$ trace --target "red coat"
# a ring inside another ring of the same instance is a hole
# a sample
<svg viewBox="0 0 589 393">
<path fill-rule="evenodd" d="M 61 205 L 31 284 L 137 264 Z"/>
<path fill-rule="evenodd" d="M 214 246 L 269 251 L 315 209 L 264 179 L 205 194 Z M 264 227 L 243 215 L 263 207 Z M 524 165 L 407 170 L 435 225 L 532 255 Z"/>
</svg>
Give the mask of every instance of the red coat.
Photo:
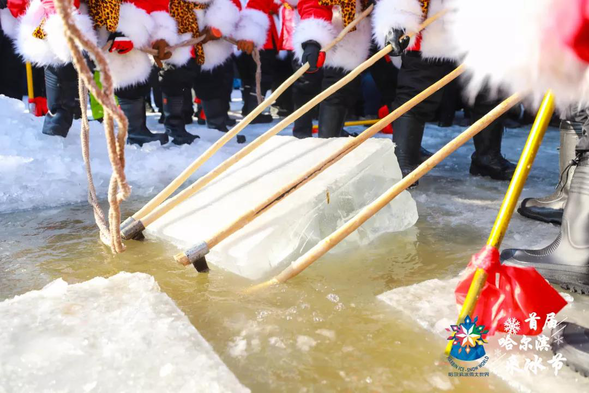
<svg viewBox="0 0 589 393">
<path fill-rule="evenodd" d="M 16 18 L 20 17 L 20 16 L 24 15 L 29 3 L 29 0 L 8 0 L 7 3 L 7 7 L 10 11 L 13 17 Z"/>
<path fill-rule="evenodd" d="M 268 29 L 265 42 L 262 49 L 275 49 L 279 51 L 284 50 L 293 50 L 292 36 L 294 31 L 295 19 L 296 0 L 285 1 L 279 0 L 249 0 L 245 10 L 256 10 L 266 15 L 268 22 Z"/>
</svg>

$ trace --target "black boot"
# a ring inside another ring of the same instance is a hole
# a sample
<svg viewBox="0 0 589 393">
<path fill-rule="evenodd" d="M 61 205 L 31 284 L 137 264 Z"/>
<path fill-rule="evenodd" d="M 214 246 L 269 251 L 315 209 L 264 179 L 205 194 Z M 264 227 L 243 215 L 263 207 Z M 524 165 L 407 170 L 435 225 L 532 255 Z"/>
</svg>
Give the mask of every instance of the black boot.
<svg viewBox="0 0 589 393">
<path fill-rule="evenodd" d="M 403 177 L 407 176 L 411 172 L 420 165 L 421 160 L 420 152 L 425 123 L 417 119 L 410 115 L 403 115 L 393 123 L 393 142 L 396 144 L 395 151 Z M 418 185 L 417 181 L 414 186 Z"/>
<path fill-rule="evenodd" d="M 435 154 L 422 147 L 420 147 L 419 158 L 419 162 L 422 163 L 424 162 L 432 156 Z"/>
<path fill-rule="evenodd" d="M 144 97 L 134 99 L 130 99 L 119 97 L 119 105 L 129 122 L 127 143 L 141 146 L 146 143 L 159 141 L 161 145 L 168 143 L 169 139 L 166 134 L 158 133 L 153 133 L 146 127 L 146 120 L 145 101 Z"/>
<path fill-rule="evenodd" d="M 190 134 L 186 131 L 183 113 L 183 96 L 168 96 L 164 94 L 163 99 L 164 124 L 166 132 L 172 138 L 172 143 L 177 145 L 190 144 L 200 136 Z"/>
<path fill-rule="evenodd" d="M 501 144 L 504 126 L 498 121 L 497 121 L 478 134 L 473 138 L 475 149 L 471 159 L 470 173 L 473 175 L 488 176 L 495 180 L 511 180 L 517 166 L 505 159 L 501 154 Z"/>
<path fill-rule="evenodd" d="M 258 106 L 257 96 L 256 95 L 255 88 L 246 88 L 244 94 L 245 102 L 244 107 L 241 114 L 245 117 Z M 260 113 L 250 124 L 265 124 L 270 123 L 274 120 L 270 114 Z M 245 92 L 249 92 L 249 94 L 245 95 Z"/>
<path fill-rule="evenodd" d="M 543 198 L 527 198 L 523 200 L 518 210 L 521 215 L 539 221 L 561 225 L 564 206 L 567 200 L 570 183 L 576 167 L 575 154 L 575 149 L 582 131 L 582 124 L 577 122 L 572 122 L 567 120 L 563 120 L 560 125 L 560 147 L 559 162 L 560 176 L 559 181 L 553 194 Z"/>
<path fill-rule="evenodd" d="M 45 78 L 47 102 L 49 111 L 45 117 L 42 132 L 47 135 L 66 137 L 72 124 L 74 118 L 80 110 L 80 104 L 78 92 L 78 84 L 77 73 L 72 64 L 64 66 L 48 66 L 45 70 Z"/>
<path fill-rule="evenodd" d="M 536 268 L 549 282 L 560 285 L 573 291 L 589 294 L 589 153 L 579 154 L 579 163 L 571 182 L 568 200 L 564 209 L 562 226 L 560 234 L 552 244 L 541 250 L 520 250 L 512 249 L 504 251 L 501 256 L 505 263 L 521 266 L 530 266 Z"/>
<path fill-rule="evenodd" d="M 585 377 L 589 377 L 589 329 L 569 322 L 561 322 L 553 331 L 552 349 L 555 354 L 561 354 L 566 360 L 566 364 L 572 369 Z"/>
<path fill-rule="evenodd" d="M 318 134 L 319 138 L 330 138 L 342 136 L 342 132 L 346 117 L 347 112 L 346 108 L 340 105 L 331 105 L 327 103 L 320 104 L 319 115 L 319 123 Z"/>
<path fill-rule="evenodd" d="M 193 103 L 192 90 L 190 89 L 184 89 L 183 104 L 184 121 L 185 125 L 192 124 L 193 122 L 194 110 Z"/>
<path fill-rule="evenodd" d="M 202 104 L 204 111 L 206 119 L 207 128 L 211 129 L 215 129 L 222 132 L 228 132 L 227 121 L 228 117 L 225 103 L 223 99 L 212 99 L 210 100 L 202 100 Z"/>
</svg>

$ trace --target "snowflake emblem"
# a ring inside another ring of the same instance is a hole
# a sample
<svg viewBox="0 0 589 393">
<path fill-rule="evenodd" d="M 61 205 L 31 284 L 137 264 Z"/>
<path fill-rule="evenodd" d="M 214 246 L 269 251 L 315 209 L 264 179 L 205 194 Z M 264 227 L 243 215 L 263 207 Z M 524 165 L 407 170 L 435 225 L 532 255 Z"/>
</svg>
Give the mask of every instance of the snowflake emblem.
<svg viewBox="0 0 589 393">
<path fill-rule="evenodd" d="M 504 323 L 504 331 L 507 333 L 511 335 L 517 335 L 517 333 L 521 330 L 520 323 L 516 318 L 508 318 Z"/>
<path fill-rule="evenodd" d="M 553 338 L 553 343 L 558 346 L 560 346 L 564 344 L 564 340 L 562 336 L 563 335 L 558 335 Z"/>
</svg>

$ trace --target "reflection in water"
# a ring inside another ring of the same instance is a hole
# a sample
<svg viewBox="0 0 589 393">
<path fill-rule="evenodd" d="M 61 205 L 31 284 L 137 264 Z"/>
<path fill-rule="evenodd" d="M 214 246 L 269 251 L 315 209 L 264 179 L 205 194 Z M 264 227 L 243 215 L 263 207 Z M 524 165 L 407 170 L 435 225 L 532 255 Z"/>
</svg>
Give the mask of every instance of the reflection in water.
<svg viewBox="0 0 589 393">
<path fill-rule="evenodd" d="M 256 391 L 281 390 L 296 391 L 316 389 L 328 390 L 429 391 L 452 389 L 459 391 L 484 391 L 502 386 L 496 379 L 457 379 L 447 377 L 448 367 L 441 356 L 439 340 L 415 325 L 413 321 L 398 315 L 374 297 L 393 288 L 417 283 L 429 278 L 453 276 L 463 267 L 472 251 L 472 245 L 481 239 L 481 233 L 469 229 L 460 234 L 463 241 L 455 244 L 456 230 L 451 236 L 431 226 L 423 217 L 417 227 L 405 232 L 381 238 L 373 247 L 353 251 L 347 250 L 345 255 L 329 255 L 287 284 L 252 295 L 242 294 L 251 282 L 217 269 L 206 275 L 199 275 L 193 270 L 176 265 L 171 256 L 178 250 L 158 242 L 127 242 L 127 252 L 115 257 L 99 242 L 89 208 L 83 205 L 48 210 L 0 215 L 0 271 L 0 300 L 38 288 L 59 277 L 71 283 L 85 281 L 96 276 L 110 276 L 120 271 L 143 272 L 153 275 L 162 289 L 177 303 L 242 383 Z M 126 215 L 142 204 L 127 207 Z"/>
</svg>

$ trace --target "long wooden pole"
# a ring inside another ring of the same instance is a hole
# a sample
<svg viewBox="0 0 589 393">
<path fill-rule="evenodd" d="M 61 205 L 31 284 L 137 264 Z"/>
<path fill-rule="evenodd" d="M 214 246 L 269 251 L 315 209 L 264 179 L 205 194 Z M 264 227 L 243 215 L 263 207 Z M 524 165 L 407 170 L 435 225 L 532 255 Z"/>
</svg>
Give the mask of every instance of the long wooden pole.
<svg viewBox="0 0 589 393">
<path fill-rule="evenodd" d="M 159 206 L 173 193 L 197 170 L 222 147 L 249 124 L 309 69 L 310 65 L 306 62 L 299 70 L 284 82 L 266 99 L 232 129 L 224 135 L 210 147 L 175 179 L 158 194 L 122 225 L 123 231 L 127 228 L 138 225 L 135 223 L 142 219 L 152 212 L 155 208 Z M 334 40 L 322 50 L 326 52 L 334 48 L 346 35 L 351 30 L 361 21 L 367 17 L 373 9 L 373 5 L 371 5 L 343 30 L 340 33 Z M 278 125 L 285 125 L 282 129 L 313 107 L 304 106 L 296 112 L 299 116 L 290 116 Z M 331 90 L 332 94 L 338 88 Z M 345 83 L 338 85 L 342 87 Z M 304 111 L 303 108 L 309 108 Z M 195 192 L 201 188 L 197 188 Z"/>
<path fill-rule="evenodd" d="M 514 211 L 538 151 L 555 109 L 555 98 L 552 92 L 548 91 L 546 94 L 540 107 L 510 184 L 505 196 L 489 237 L 487 241 L 488 246 L 498 249 L 501 244 L 508 227 Z M 464 322 L 466 316 L 473 316 L 478 300 L 487 280 L 487 274 L 484 269 L 478 268 L 475 272 L 468 292 L 458 317 L 458 325 Z M 446 351 L 446 355 L 450 354 L 452 347 L 452 340 L 447 344 Z"/>
<path fill-rule="evenodd" d="M 311 168 L 253 208 L 245 213 L 235 221 L 212 236 L 207 240 L 192 247 L 188 251 L 178 254 L 174 257 L 176 261 L 184 265 L 188 265 L 203 257 L 202 252 L 206 252 L 230 236 L 267 211 L 273 206 L 284 199 L 316 177 L 325 170 L 333 165 L 389 124 L 442 88 L 463 73 L 464 68 L 462 65 L 408 101 L 355 138 L 351 138 L 340 148 L 325 159 Z"/>
<path fill-rule="evenodd" d="M 447 144 L 412 172 L 393 186 L 372 203 L 360 210 L 352 219 L 316 245 L 310 250 L 295 261 L 287 268 L 270 280 L 253 287 L 249 291 L 255 290 L 284 282 L 293 278 L 334 247 L 390 202 L 397 196 L 417 181 L 447 157 L 470 139 L 519 102 L 522 96 L 515 93 L 462 133 Z"/>
</svg>

